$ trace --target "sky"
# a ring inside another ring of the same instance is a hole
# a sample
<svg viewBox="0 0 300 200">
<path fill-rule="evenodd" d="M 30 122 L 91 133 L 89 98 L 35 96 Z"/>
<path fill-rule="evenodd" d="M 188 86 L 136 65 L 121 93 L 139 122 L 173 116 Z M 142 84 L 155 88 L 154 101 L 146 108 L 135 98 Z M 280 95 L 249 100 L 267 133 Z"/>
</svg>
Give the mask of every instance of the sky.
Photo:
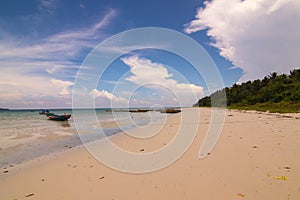
<svg viewBox="0 0 300 200">
<path fill-rule="evenodd" d="M 74 89 L 83 96 L 79 101 L 84 102 L 84 98 L 91 100 L 98 107 L 191 106 L 200 98 L 222 88 L 211 87 L 211 83 L 187 60 L 179 55 L 166 51 L 167 47 L 164 40 L 149 46 L 136 46 L 136 50 L 125 53 L 113 60 L 101 76 L 86 65 L 89 56 L 98 45 L 108 40 L 121 32 L 146 27 L 156 27 L 170 29 L 197 42 L 207 53 L 214 63 L 222 79 L 223 86 L 229 87 L 233 84 L 262 78 L 273 72 L 286 73 L 300 66 L 300 0 L 214 0 L 210 1 L 196 0 L 155 0 L 149 1 L 139 0 L 14 0 L 5 0 L 0 2 L 0 107 L 16 109 L 21 108 L 72 108 Z M 87 80 L 94 75 L 99 76 L 92 87 L 77 87 L 78 79 Z M 119 51 L 127 48 L 118 46 L 108 46 L 109 50 Z M 84 70 L 89 72 L 82 77 Z M 82 108 L 91 106 L 82 104 Z M 148 39 L 147 33 L 143 40 Z M 198 52 L 187 52 L 193 54 Z"/>
</svg>

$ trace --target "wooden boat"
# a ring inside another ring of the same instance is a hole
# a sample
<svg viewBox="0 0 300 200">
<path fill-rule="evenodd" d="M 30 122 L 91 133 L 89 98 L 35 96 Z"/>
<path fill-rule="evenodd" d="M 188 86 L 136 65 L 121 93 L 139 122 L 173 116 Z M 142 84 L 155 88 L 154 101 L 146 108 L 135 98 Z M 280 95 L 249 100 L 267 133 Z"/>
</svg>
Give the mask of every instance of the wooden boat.
<svg viewBox="0 0 300 200">
<path fill-rule="evenodd" d="M 49 120 L 60 121 L 67 121 L 71 116 L 71 114 L 55 115 L 57 114 L 50 113 L 48 114 L 47 115 L 47 116 Z"/>
<path fill-rule="evenodd" d="M 129 112 L 148 112 L 150 110 L 148 109 L 137 109 L 133 110 L 129 110 Z"/>
<path fill-rule="evenodd" d="M 171 108 L 173 109 L 166 109 L 159 111 L 162 113 L 171 113 L 172 114 L 181 112 L 181 110 L 179 109 L 175 109 Z"/>
</svg>

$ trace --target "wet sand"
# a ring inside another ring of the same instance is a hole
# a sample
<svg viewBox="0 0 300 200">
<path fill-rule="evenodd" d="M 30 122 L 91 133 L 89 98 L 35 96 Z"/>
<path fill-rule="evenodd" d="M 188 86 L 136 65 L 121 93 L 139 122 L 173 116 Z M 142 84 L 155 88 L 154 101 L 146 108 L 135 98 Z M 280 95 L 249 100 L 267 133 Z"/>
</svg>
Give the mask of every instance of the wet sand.
<svg viewBox="0 0 300 200">
<path fill-rule="evenodd" d="M 149 173 L 135 174 L 122 172 L 109 168 L 97 160 L 82 146 L 70 149 L 64 152 L 41 158 L 22 164 L 2 169 L 0 177 L 0 199 L 78 199 L 217 199 L 274 199 L 292 199 L 296 200 L 300 199 L 300 114 L 283 115 L 257 112 L 253 111 L 247 112 L 230 110 L 226 112 L 226 117 L 222 133 L 215 147 L 205 159 L 199 159 L 199 149 L 210 124 L 210 109 L 201 109 L 200 123 L 195 137 L 190 147 L 178 160 L 168 167 Z M 181 116 L 185 113 L 193 113 L 199 111 L 196 107 L 170 116 L 158 134 L 146 139 L 138 139 L 121 133 L 110 138 L 113 143 L 123 149 L 138 154 L 146 154 L 165 147 L 173 140 L 182 121 Z M 159 123 L 146 128 L 131 130 L 132 135 L 142 134 L 157 128 Z M 194 126 L 196 122 L 192 117 L 194 115 L 187 115 L 191 116 L 189 126 Z"/>
</svg>

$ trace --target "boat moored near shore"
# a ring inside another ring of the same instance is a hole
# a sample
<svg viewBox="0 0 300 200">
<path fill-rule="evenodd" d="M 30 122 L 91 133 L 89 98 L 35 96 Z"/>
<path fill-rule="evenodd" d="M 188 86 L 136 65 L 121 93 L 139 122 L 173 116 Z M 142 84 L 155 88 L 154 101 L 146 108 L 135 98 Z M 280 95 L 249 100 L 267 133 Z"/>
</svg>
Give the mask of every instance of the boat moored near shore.
<svg viewBox="0 0 300 200">
<path fill-rule="evenodd" d="M 71 114 L 67 114 L 59 115 L 51 113 L 50 113 L 45 116 L 47 116 L 49 120 L 60 121 L 67 121 L 71 116 Z"/>
</svg>

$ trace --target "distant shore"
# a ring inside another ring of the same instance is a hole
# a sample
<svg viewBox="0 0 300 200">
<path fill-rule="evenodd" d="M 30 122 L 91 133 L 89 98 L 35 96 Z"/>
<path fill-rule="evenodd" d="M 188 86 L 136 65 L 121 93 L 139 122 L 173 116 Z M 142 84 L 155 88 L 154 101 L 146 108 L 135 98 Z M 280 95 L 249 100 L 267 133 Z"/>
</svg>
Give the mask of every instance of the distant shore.
<svg viewBox="0 0 300 200">
<path fill-rule="evenodd" d="M 200 110 L 200 121 L 198 130 L 192 144 L 181 158 L 168 167 L 151 173 L 135 174 L 120 172 L 103 165 L 98 161 L 82 146 L 71 149 L 64 152 L 5 169 L 1 169 L 0 182 L 0 199 L 48 199 L 166 199 L 278 199 L 300 199 L 300 160 L 298 155 L 300 151 L 300 114 L 278 114 L 249 111 L 227 110 L 223 129 L 220 138 L 215 147 L 205 159 L 199 159 L 199 148 L 210 125 L 211 113 L 211 108 L 185 108 L 182 112 L 169 116 L 165 124 L 158 134 L 147 139 L 138 139 L 130 137 L 126 134 L 121 133 L 111 137 L 113 143 L 123 149 L 139 154 L 145 154 L 165 147 L 174 137 L 183 120 L 181 116 L 189 112 L 192 114 Z M 135 129 L 131 134 L 143 134 L 156 127 L 150 126 L 143 130 Z M 185 126 L 194 126 L 195 120 L 191 118 Z"/>
</svg>

